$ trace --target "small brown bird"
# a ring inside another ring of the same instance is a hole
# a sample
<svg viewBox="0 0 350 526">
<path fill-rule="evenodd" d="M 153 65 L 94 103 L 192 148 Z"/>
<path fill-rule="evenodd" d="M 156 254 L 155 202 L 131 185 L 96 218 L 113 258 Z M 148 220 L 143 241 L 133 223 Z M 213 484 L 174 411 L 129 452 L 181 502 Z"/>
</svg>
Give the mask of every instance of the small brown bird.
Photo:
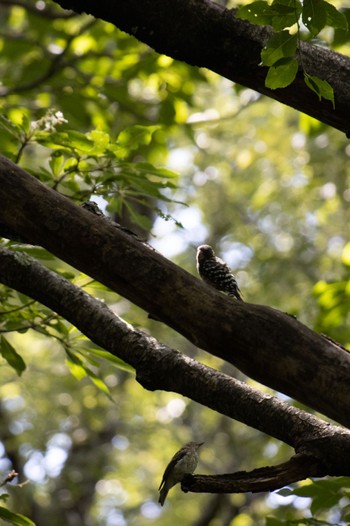
<svg viewBox="0 0 350 526">
<path fill-rule="evenodd" d="M 193 473 L 197 466 L 199 457 L 198 454 L 198 449 L 204 443 L 189 442 L 176 453 L 175 454 L 167 466 L 163 475 L 162 481 L 159 487 L 160 494 L 159 499 L 159 503 L 163 506 L 169 490 L 176 484 L 182 481 L 185 475 Z"/>
</svg>

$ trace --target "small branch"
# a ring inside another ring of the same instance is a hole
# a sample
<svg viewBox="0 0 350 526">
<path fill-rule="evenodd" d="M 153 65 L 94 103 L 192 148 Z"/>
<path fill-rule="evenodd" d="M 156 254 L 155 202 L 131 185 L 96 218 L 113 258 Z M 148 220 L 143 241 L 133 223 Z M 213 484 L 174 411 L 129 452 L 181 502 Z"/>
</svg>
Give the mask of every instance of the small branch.
<svg viewBox="0 0 350 526">
<path fill-rule="evenodd" d="M 315 458 L 309 455 L 300 454 L 294 456 L 288 461 L 283 464 L 255 469 L 250 472 L 241 471 L 231 474 L 213 475 L 209 476 L 205 475 L 192 475 L 185 478 L 181 485 L 183 492 L 210 493 L 231 493 L 260 492 L 273 491 L 285 486 L 310 477 L 322 477 L 326 475 L 325 467 Z"/>
<path fill-rule="evenodd" d="M 0 487 L 6 486 L 5 485 L 9 482 L 10 482 L 15 478 L 19 475 L 18 474 L 15 470 L 11 470 L 7 475 L 4 480 L 0 482 Z"/>
</svg>

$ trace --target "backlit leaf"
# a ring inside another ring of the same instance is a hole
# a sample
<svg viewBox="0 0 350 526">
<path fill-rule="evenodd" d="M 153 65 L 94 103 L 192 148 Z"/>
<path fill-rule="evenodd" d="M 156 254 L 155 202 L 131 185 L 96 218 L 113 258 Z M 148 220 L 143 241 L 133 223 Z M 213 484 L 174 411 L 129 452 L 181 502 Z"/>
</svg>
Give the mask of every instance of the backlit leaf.
<svg viewBox="0 0 350 526">
<path fill-rule="evenodd" d="M 265 84 L 268 88 L 272 89 L 283 88 L 291 84 L 295 78 L 298 70 L 298 64 L 296 60 L 291 58 L 286 58 L 281 60 L 273 66 L 270 67 L 268 73 L 266 77 Z"/>
</svg>

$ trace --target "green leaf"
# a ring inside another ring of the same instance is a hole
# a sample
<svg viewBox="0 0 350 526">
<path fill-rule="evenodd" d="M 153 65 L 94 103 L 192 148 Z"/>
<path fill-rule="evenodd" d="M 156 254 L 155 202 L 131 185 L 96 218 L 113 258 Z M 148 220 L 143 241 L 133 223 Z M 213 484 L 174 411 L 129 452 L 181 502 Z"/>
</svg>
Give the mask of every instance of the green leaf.
<svg viewBox="0 0 350 526">
<path fill-rule="evenodd" d="M 308 29 L 313 37 L 317 35 L 325 26 L 327 22 L 327 13 L 326 6 L 324 0 L 304 0 L 303 4 L 302 13 L 302 19 L 304 24 Z"/>
<path fill-rule="evenodd" d="M 21 140 L 23 139 L 23 133 L 21 127 L 14 123 L 4 115 L 0 114 L 0 127 L 5 130 L 11 135 L 15 137 L 16 139 Z"/>
<path fill-rule="evenodd" d="M 64 132 L 44 132 L 40 131 L 35 134 L 35 138 L 37 142 L 45 146 L 53 148 L 61 147 L 65 147 L 72 151 L 74 149 L 80 152 L 91 153 L 93 149 L 94 143 L 88 139 L 86 135 L 80 132 L 73 130 L 68 130 Z"/>
<path fill-rule="evenodd" d="M 94 153 L 102 153 L 106 150 L 110 143 L 110 137 L 108 133 L 98 130 L 93 130 L 87 134 L 88 138 L 93 141 L 94 145 Z"/>
<path fill-rule="evenodd" d="M 8 522 L 17 526 L 35 526 L 35 523 L 28 518 L 20 514 L 17 514 L 12 512 L 5 508 L 1 507 L 0 508 L 0 518 L 7 522 Z"/>
<path fill-rule="evenodd" d="M 297 23 L 301 13 L 302 8 L 301 4 L 299 0 L 274 0 L 271 5 L 272 17 L 271 26 L 277 31 L 290 27 Z"/>
<path fill-rule="evenodd" d="M 311 76 L 304 72 L 304 80 L 308 87 L 318 95 L 320 102 L 322 98 L 332 101 L 333 109 L 335 108 L 334 93 L 333 87 L 326 81 L 319 78 L 315 76 Z"/>
<path fill-rule="evenodd" d="M 146 162 L 138 162 L 133 165 L 142 173 L 146 173 L 159 176 L 159 177 L 166 178 L 177 178 L 178 174 L 168 169 L 163 167 L 159 168 L 154 166 L 153 164 Z"/>
<path fill-rule="evenodd" d="M 134 221 L 143 228 L 147 231 L 150 231 L 152 227 L 152 221 L 148 217 L 137 212 L 133 207 L 129 205 L 127 201 L 124 203 L 130 213 L 131 216 Z"/>
<path fill-rule="evenodd" d="M 87 346 L 86 351 L 100 358 L 109 362 L 113 365 L 122 370 L 124 370 L 128 372 L 135 372 L 135 369 L 130 365 L 122 360 L 111 353 L 102 349 L 92 348 L 88 347 Z"/>
<path fill-rule="evenodd" d="M 96 375 L 77 355 L 66 349 L 66 353 L 69 358 L 67 358 L 66 362 L 71 372 L 76 379 L 80 380 L 85 377 L 88 376 L 94 384 L 112 400 L 110 395 L 110 391 L 108 387 L 103 380 Z"/>
<path fill-rule="evenodd" d="M 50 158 L 49 163 L 50 168 L 54 177 L 58 177 L 63 172 L 64 162 L 65 160 L 61 152 L 53 152 L 53 153 Z"/>
<path fill-rule="evenodd" d="M 236 17 L 242 19 L 247 20 L 254 24 L 259 25 L 270 25 L 272 20 L 272 16 L 270 6 L 264 1 L 260 1 L 260 0 L 247 5 L 240 6 L 235 14 Z"/>
<path fill-rule="evenodd" d="M 87 369 L 87 373 L 92 382 L 93 382 L 98 389 L 108 396 L 108 398 L 112 400 L 109 388 L 108 387 L 105 383 L 105 382 L 89 369 Z"/>
<path fill-rule="evenodd" d="M 270 38 L 267 43 L 265 48 L 261 51 L 261 57 L 263 65 L 268 66 L 272 66 L 281 59 L 287 57 L 293 57 L 295 54 L 297 46 L 297 34 L 292 35 L 287 31 L 281 31 Z"/>
<path fill-rule="evenodd" d="M 157 126 L 149 126 L 135 125 L 125 129 L 119 134 L 117 142 L 118 142 L 118 145 L 125 147 L 130 150 L 138 149 L 141 145 L 148 145 L 152 138 L 153 133 L 161 127 Z"/>
<path fill-rule="evenodd" d="M 8 342 L 4 336 L 1 336 L 0 341 L 0 352 L 3 357 L 8 363 L 12 367 L 16 370 L 18 376 L 21 376 L 22 372 L 26 369 L 26 365 L 24 361 L 20 355 L 16 351 L 12 345 Z"/>
<path fill-rule="evenodd" d="M 21 122 L 21 127 L 25 134 L 28 135 L 31 130 L 31 121 L 28 114 L 26 113 L 24 114 L 23 114 Z"/>
<path fill-rule="evenodd" d="M 350 266 L 350 242 L 348 242 L 345 246 L 342 253 L 342 261 L 344 265 L 349 266 Z"/>
<path fill-rule="evenodd" d="M 347 8 L 342 10 L 342 14 L 346 20 L 347 25 L 346 29 L 339 28 L 335 26 L 336 27 L 334 33 L 333 42 L 333 46 L 338 47 L 348 43 L 349 42 L 350 32 L 349 27 L 350 29 L 350 8 Z M 330 24 L 329 20 L 328 19 L 329 12 L 327 9 L 327 23 Z"/>
<path fill-rule="evenodd" d="M 321 492 L 318 496 L 313 498 L 310 508 L 312 515 L 316 515 L 320 512 L 324 510 L 329 510 L 333 507 L 339 504 L 339 501 L 341 497 L 339 494 L 329 494 L 326 492 Z"/>
<path fill-rule="evenodd" d="M 273 66 L 270 67 L 268 73 L 266 77 L 265 82 L 266 87 L 272 89 L 283 88 L 291 84 L 295 78 L 298 71 L 298 64 L 296 60 L 292 58 L 283 58 Z"/>
<path fill-rule="evenodd" d="M 301 5 L 299 0 L 274 0 L 271 5 L 263 1 L 257 1 L 239 8 L 236 14 L 236 17 L 248 20 L 253 24 L 264 25 L 271 25 L 275 30 L 279 31 L 285 28 L 290 27 L 296 23 L 301 13 Z"/>
<path fill-rule="evenodd" d="M 348 30 L 348 22 L 346 17 L 344 13 L 342 13 L 336 9 L 336 7 L 328 2 L 324 1 L 324 3 L 326 11 L 327 21 L 327 25 L 328 25 L 335 28 L 346 30 Z"/>
<path fill-rule="evenodd" d="M 79 381 L 83 378 L 87 376 L 87 372 L 83 364 L 82 360 L 79 358 L 73 353 L 66 349 L 66 351 L 68 358 L 66 359 L 66 363 L 68 366 L 72 375 Z"/>
</svg>

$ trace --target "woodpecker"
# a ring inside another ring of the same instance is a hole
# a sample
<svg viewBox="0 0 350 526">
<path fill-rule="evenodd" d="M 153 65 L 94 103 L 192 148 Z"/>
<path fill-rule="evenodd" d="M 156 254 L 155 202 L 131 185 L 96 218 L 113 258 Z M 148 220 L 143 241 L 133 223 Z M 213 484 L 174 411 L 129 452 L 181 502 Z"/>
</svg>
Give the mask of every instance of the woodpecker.
<svg viewBox="0 0 350 526">
<path fill-rule="evenodd" d="M 243 301 L 241 295 L 237 282 L 226 263 L 221 259 L 215 256 L 214 250 L 208 245 L 202 245 L 197 248 L 196 260 L 197 264 L 197 270 L 202 279 L 207 283 L 218 290 L 226 293 L 230 296 L 235 298 L 238 300 Z"/>
<path fill-rule="evenodd" d="M 204 443 L 190 442 L 177 451 L 167 466 L 163 475 L 162 481 L 159 487 L 160 494 L 159 497 L 159 502 L 163 507 L 168 492 L 173 486 L 182 481 L 185 475 L 193 473 L 197 466 L 199 457 L 198 454 L 198 450 Z"/>
</svg>

